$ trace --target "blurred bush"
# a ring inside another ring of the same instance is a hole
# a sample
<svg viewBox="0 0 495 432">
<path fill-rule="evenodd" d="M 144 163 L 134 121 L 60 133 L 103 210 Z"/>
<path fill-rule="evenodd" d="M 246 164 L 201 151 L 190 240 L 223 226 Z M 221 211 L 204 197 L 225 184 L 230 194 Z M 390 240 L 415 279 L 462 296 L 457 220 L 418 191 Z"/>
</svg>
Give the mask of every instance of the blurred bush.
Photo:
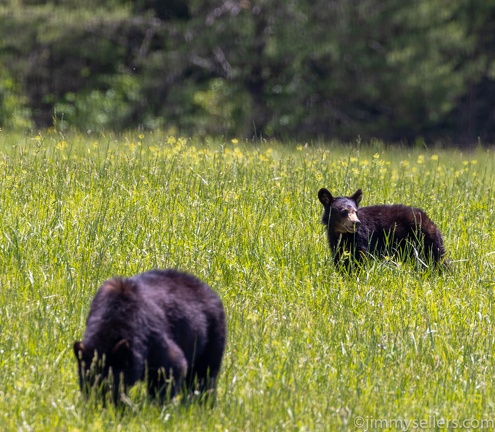
<svg viewBox="0 0 495 432">
<path fill-rule="evenodd" d="M 1 122 L 3 127 L 31 126 L 48 127 L 56 120 L 60 125 L 88 130 L 134 128 L 173 128 L 184 134 L 217 134 L 241 137 L 272 137 L 298 139 L 350 139 L 375 137 L 391 141 L 442 141 L 464 145 L 480 142 L 492 142 L 495 138 L 495 108 L 491 102 L 495 94 L 494 64 L 495 54 L 495 1 L 478 2 L 474 0 L 421 0 L 405 3 L 399 0 L 244 0 L 204 1 L 110 0 L 77 2 L 73 0 L 7 0 L 0 8 L 0 51 L 2 90 Z"/>
</svg>

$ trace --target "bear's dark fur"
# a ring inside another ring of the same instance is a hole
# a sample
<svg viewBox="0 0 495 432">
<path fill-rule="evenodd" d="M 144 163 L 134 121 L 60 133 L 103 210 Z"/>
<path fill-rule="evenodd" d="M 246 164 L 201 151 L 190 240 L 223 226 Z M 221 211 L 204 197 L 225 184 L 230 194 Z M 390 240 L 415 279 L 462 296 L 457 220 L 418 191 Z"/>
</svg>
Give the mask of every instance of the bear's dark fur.
<svg viewBox="0 0 495 432">
<path fill-rule="evenodd" d="M 124 392 L 139 380 L 147 379 L 148 394 L 152 398 L 158 396 L 162 402 L 166 397 L 173 397 L 179 390 L 207 392 L 214 391 L 226 342 L 226 322 L 222 302 L 213 290 L 194 276 L 173 269 L 149 271 L 127 279 L 115 278 L 105 282 L 94 297 L 87 320 L 83 341 L 74 343 L 73 347 L 78 363 L 79 380 L 81 389 L 86 394 L 96 385 L 101 386 L 104 401 L 110 383 L 109 374 L 113 379 L 113 399 L 116 404 L 120 401 L 120 386 Z"/>
<path fill-rule="evenodd" d="M 360 202 L 362 198 L 362 192 L 360 188 L 350 197 L 333 197 L 327 189 L 323 188 L 318 193 L 318 197 L 324 208 L 322 222 L 327 228 L 328 241 L 336 264 L 342 263 L 349 264 L 349 258 L 359 261 L 367 255 L 381 256 L 385 254 L 404 253 L 411 255 L 416 252 L 427 260 L 436 264 L 440 262 L 445 253 L 441 232 L 422 209 L 401 205 L 377 205 L 358 208 Z"/>
</svg>

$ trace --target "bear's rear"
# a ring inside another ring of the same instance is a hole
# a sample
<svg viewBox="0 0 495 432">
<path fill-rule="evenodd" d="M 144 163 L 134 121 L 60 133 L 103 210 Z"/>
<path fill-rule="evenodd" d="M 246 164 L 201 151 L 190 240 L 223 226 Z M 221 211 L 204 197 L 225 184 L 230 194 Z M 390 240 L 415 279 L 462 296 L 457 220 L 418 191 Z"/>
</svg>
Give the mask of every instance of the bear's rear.
<svg viewBox="0 0 495 432">
<path fill-rule="evenodd" d="M 91 370 L 91 363 L 95 355 L 106 363 L 98 372 L 105 382 L 111 369 L 114 381 L 114 402 L 119 401 L 119 382 L 122 374 L 124 391 L 138 380 L 147 379 L 149 393 L 152 398 L 158 396 L 163 400 L 168 392 L 171 397 L 181 388 L 206 392 L 215 388 L 217 375 L 220 369 L 226 338 L 225 314 L 221 300 L 211 288 L 192 275 L 171 269 L 149 271 L 127 279 L 115 278 L 104 283 L 95 295 L 89 312 L 83 342 L 74 342 L 74 351 L 77 357 L 81 387 L 84 391 L 84 383 Z M 166 389 L 171 377 L 172 388 Z"/>
</svg>

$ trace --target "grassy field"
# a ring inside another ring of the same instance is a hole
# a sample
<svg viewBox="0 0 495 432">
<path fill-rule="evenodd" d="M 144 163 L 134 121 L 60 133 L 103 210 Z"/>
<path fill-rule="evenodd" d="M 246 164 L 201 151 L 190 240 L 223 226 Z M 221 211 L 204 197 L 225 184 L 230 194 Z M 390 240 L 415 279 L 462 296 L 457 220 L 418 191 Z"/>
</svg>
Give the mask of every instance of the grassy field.
<svg viewBox="0 0 495 432">
<path fill-rule="evenodd" d="M 463 153 L 453 150 L 389 148 L 382 144 L 319 145 L 262 143 L 257 144 L 215 140 L 202 142 L 139 132 L 121 136 L 63 136 L 54 132 L 27 138 L 0 131 L 0 369 L 0 431 L 122 430 L 139 431 L 196 431 L 350 430 L 477 429 L 495 428 L 495 292 L 495 154 L 481 149 Z M 143 384 L 132 389 L 125 413 L 84 403 L 79 391 L 72 342 L 82 336 L 91 299 L 103 281 L 115 275 L 130 275 L 156 267 L 173 267 L 192 272 L 212 286 L 222 298 L 228 317 L 228 343 L 219 382 L 217 405 L 212 409 L 174 403 L 163 406 L 147 402 Z M 387 261 L 369 262 L 361 272 L 345 276 L 335 270 L 326 240 L 317 193 L 321 186 L 338 195 L 364 189 L 363 205 L 398 202 L 422 207 L 442 230 L 453 270 L 439 274 L 428 270 L 418 271 L 414 263 Z"/>
</svg>

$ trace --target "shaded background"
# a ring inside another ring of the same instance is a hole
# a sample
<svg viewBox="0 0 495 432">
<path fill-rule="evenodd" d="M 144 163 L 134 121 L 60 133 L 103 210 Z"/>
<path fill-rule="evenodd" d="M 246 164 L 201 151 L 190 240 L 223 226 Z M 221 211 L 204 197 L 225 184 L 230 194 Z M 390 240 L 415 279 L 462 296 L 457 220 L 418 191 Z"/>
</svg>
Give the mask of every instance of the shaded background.
<svg viewBox="0 0 495 432">
<path fill-rule="evenodd" d="M 460 146 L 494 143 L 495 137 L 495 0 L 418 0 L 407 2 L 399 0 L 95 0 L 3 0 L 0 4 L 0 128 L 74 128 L 85 130 L 161 129 L 187 135 L 221 135 L 240 138 L 274 138 L 298 140 L 376 138 L 388 141 L 419 142 L 440 142 Z"/>
</svg>

